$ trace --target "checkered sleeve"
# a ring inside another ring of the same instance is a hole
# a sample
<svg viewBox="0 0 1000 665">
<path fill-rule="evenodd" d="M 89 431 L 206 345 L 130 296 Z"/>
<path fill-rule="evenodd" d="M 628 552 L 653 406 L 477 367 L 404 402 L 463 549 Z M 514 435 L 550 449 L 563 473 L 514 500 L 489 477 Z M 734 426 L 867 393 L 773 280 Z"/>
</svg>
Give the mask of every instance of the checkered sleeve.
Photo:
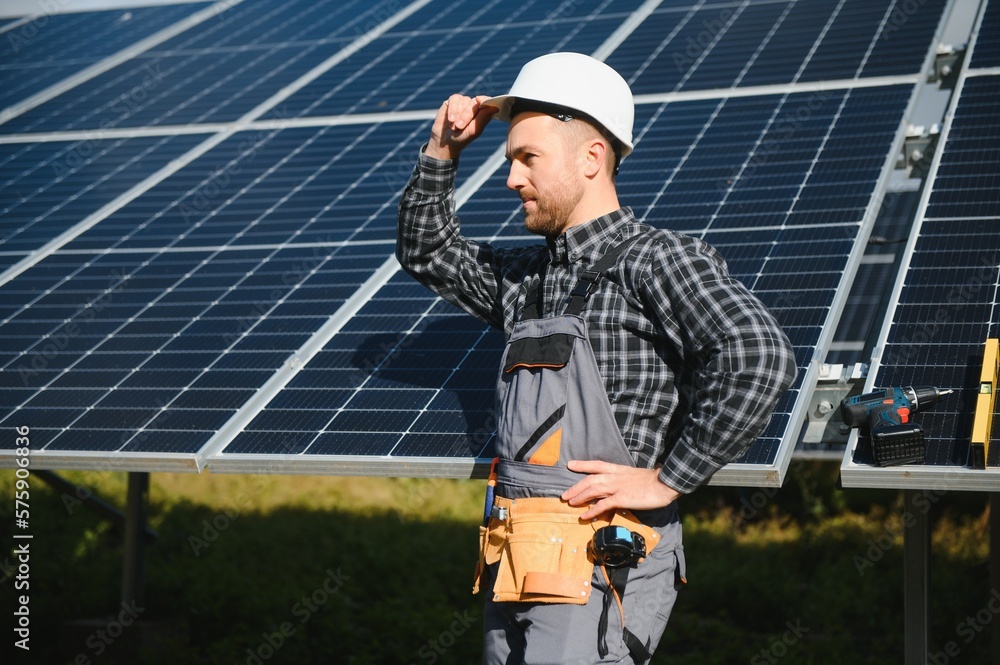
<svg viewBox="0 0 1000 665">
<path fill-rule="evenodd" d="M 454 188 L 458 160 L 441 160 L 430 157 L 421 150 L 417 164 L 402 195 L 399 210 L 396 257 L 405 271 L 443 298 L 493 326 L 503 327 L 503 277 L 511 266 L 505 264 L 505 251 L 467 238 L 461 234 L 460 222 L 455 213 Z"/>
<path fill-rule="evenodd" d="M 694 382 L 691 408 L 678 439 L 664 461 L 660 474 L 661 481 L 683 493 L 689 493 L 704 483 L 720 468 L 739 457 L 760 434 L 778 400 L 795 379 L 796 365 L 791 345 L 783 331 L 761 302 L 742 284 L 730 276 L 722 258 L 707 244 L 688 237 L 684 242 L 660 244 L 647 274 L 646 299 L 661 321 L 675 320 L 674 326 L 663 326 L 674 331 L 693 365 Z"/>
</svg>

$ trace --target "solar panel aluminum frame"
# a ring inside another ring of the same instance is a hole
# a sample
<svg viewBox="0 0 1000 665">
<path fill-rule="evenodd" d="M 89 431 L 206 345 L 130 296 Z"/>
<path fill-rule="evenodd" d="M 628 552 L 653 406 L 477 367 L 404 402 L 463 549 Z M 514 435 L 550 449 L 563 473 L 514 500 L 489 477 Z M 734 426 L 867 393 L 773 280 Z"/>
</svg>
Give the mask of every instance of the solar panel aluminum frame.
<svg viewBox="0 0 1000 665">
<path fill-rule="evenodd" d="M 138 472 L 199 473 L 206 468 L 205 456 L 199 452 L 193 453 L 118 452 L 97 456 L 93 451 L 49 450 L 32 450 L 29 454 L 30 469 L 60 470 L 78 470 L 112 472 Z M 0 450 L 0 468 L 14 468 L 17 459 L 13 449 Z M 28 439 L 33 438 L 29 430 Z"/>
<path fill-rule="evenodd" d="M 992 467 L 982 470 L 965 467 L 936 465 L 932 466 L 908 465 L 881 467 L 855 464 L 854 456 L 860 437 L 857 429 L 851 431 L 841 466 L 841 477 L 843 487 L 927 490 L 1000 491 L 1000 468 Z M 971 76 L 990 75 L 992 70 L 970 73 L 968 67 L 985 13 L 986 3 L 982 3 L 969 44 L 969 48 L 947 109 L 938 144 L 939 148 L 933 156 L 916 214 L 916 221 L 904 251 L 900 274 L 904 274 L 908 268 L 917 244 L 942 157 L 947 144 L 956 111 L 967 79 Z M 903 288 L 903 280 L 896 280 L 884 322 L 876 345 L 864 391 L 872 391 L 882 359 L 880 355 L 887 342 Z"/>
</svg>

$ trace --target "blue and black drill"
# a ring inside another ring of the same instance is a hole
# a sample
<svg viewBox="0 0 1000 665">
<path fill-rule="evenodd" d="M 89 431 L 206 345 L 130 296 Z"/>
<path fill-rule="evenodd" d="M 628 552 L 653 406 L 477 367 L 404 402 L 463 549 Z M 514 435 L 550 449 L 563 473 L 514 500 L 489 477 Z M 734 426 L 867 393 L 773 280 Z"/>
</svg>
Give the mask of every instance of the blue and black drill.
<svg viewBox="0 0 1000 665">
<path fill-rule="evenodd" d="M 844 399 L 841 404 L 841 416 L 845 424 L 851 427 L 863 427 L 867 425 L 875 461 L 879 467 L 925 461 L 926 449 L 922 427 L 910 421 L 910 415 L 934 405 L 941 397 L 954 391 L 927 386 L 911 387 L 878 389 L 872 392 Z"/>
</svg>

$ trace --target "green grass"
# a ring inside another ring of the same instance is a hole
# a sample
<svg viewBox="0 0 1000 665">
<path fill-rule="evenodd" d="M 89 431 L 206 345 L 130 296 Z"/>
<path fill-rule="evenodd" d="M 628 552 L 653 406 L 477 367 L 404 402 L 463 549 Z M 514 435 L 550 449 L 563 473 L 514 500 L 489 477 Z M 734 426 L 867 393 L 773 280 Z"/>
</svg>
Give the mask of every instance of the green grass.
<svg viewBox="0 0 1000 665">
<path fill-rule="evenodd" d="M 480 660 L 481 598 L 470 595 L 483 482 L 404 479 L 153 474 L 151 480 L 149 522 L 160 538 L 147 549 L 146 607 L 139 625 L 127 626 L 117 644 L 151 633 L 146 626 L 168 626 L 184 635 L 183 643 L 146 649 L 142 658 L 122 662 L 215 664 L 228 663 L 417 663 L 474 663 Z M 689 576 L 653 664 L 798 663 L 899 663 L 902 657 L 902 540 L 904 507 L 900 493 L 835 489 L 836 466 L 796 465 L 782 491 L 704 488 L 682 502 Z M 119 608 L 123 536 L 113 526 L 35 479 L 31 489 L 31 657 L 29 663 L 113 662 L 107 653 L 97 654 L 96 633 Z M 962 649 L 956 663 L 988 662 L 989 633 L 959 632 L 962 622 L 988 606 L 988 520 L 984 495 L 956 493 L 934 498 L 931 649 L 941 652 L 950 640 Z M 77 472 L 62 475 L 120 506 L 125 502 L 125 475 Z M 7 543 L 12 543 L 14 474 L 2 471 L 0 519 Z M 72 634 L 63 627 L 68 621 L 105 616 L 95 626 Z M 0 585 L 4 608 L 14 607 L 13 579 Z M 8 640 L 14 620 L 5 608 Z"/>
</svg>

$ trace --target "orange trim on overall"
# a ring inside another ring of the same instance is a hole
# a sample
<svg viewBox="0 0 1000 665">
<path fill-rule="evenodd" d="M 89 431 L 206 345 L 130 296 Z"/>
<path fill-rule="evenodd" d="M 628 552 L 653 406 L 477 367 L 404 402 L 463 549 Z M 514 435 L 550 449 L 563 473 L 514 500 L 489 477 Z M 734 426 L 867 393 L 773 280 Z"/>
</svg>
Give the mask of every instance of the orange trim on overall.
<svg viewBox="0 0 1000 665">
<path fill-rule="evenodd" d="M 528 464 L 534 464 L 548 466 L 555 466 L 559 460 L 561 447 L 562 428 L 559 428 L 544 441 L 528 460 Z"/>
</svg>

